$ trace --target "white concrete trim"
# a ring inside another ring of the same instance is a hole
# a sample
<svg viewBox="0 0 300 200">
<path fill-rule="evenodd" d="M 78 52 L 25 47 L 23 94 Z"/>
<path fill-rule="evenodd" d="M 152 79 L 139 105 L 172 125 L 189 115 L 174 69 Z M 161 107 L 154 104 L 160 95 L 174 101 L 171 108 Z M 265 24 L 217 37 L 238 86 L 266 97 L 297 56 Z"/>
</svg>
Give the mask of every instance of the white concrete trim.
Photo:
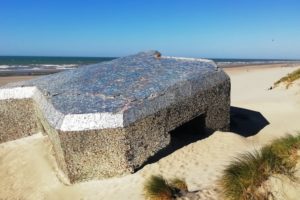
<svg viewBox="0 0 300 200">
<path fill-rule="evenodd" d="M 0 100 L 15 99 L 24 99 L 31 98 L 35 92 L 36 88 L 37 87 L 18 87 L 14 88 L 6 88 L 0 89 Z"/>
<path fill-rule="evenodd" d="M 199 58 L 195 58 L 181 57 L 166 56 L 161 56 L 161 58 L 171 59 L 180 60 L 192 61 L 205 62 L 213 62 L 212 60 Z"/>
<path fill-rule="evenodd" d="M 32 98 L 38 105 L 44 116 L 44 117 L 52 127 L 56 129 L 59 127 L 64 116 L 64 114 L 63 114 L 54 108 L 54 107 L 40 91 L 36 88 L 36 90 Z"/>
<path fill-rule="evenodd" d="M 219 68 L 213 60 L 206 59 L 196 58 L 179 57 L 168 56 L 161 56 L 161 58 L 171 59 L 180 60 L 190 61 L 203 62 L 209 63 L 211 64 L 217 69 Z"/>
<path fill-rule="evenodd" d="M 65 115 L 60 128 L 58 128 L 62 131 L 79 131 L 86 130 L 101 129 L 114 128 L 118 128 L 123 127 L 123 114 L 102 113 L 92 113 L 88 114 L 79 114 Z"/>
<path fill-rule="evenodd" d="M 116 128 L 123 127 L 123 114 L 117 113 L 118 114 L 108 113 L 99 113 L 77 114 L 69 114 L 65 115 L 54 108 L 54 107 L 40 91 L 37 87 L 17 87 L 13 88 L 6 88 L 0 89 L 0 100 L 15 99 L 33 99 L 37 104 L 41 110 L 43 115 L 48 122 L 54 129 L 64 131 L 79 131 L 99 129 Z"/>
</svg>

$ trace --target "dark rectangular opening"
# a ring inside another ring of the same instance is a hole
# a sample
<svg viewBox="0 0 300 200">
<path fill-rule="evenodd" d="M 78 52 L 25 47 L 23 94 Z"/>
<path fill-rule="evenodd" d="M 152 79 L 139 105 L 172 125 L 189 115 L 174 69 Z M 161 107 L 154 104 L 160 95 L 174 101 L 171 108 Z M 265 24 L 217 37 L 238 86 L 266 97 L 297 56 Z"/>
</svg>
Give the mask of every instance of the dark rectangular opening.
<svg viewBox="0 0 300 200">
<path fill-rule="evenodd" d="M 203 114 L 187 122 L 182 125 L 171 131 L 170 132 L 171 137 L 171 141 L 169 145 L 155 154 L 155 155 L 151 157 L 140 167 L 136 170 L 138 170 L 144 167 L 142 166 L 156 162 L 162 158 L 185 146 L 197 141 L 205 138 L 212 134 L 212 132 L 211 131 L 206 129 L 205 124 L 205 114 Z"/>
</svg>

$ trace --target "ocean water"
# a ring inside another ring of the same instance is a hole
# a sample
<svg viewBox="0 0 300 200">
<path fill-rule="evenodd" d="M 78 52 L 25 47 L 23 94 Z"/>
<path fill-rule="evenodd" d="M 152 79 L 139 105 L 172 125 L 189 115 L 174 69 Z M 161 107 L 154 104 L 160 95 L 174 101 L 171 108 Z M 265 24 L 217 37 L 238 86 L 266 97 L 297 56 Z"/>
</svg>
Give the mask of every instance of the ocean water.
<svg viewBox="0 0 300 200">
<path fill-rule="evenodd" d="M 0 56 L 0 75 L 8 75 L 21 74 L 25 75 L 30 74 L 46 74 L 64 70 L 73 69 L 82 66 L 90 64 L 98 63 L 115 59 L 116 58 L 110 57 L 53 57 L 31 56 Z"/>
<path fill-rule="evenodd" d="M 59 71 L 77 68 L 85 65 L 103 62 L 108 61 L 116 59 L 112 57 L 52 57 L 30 56 L 0 56 L 0 75 L 12 75 L 19 74 L 23 75 L 36 74 L 46 74 L 53 73 Z M 300 60 L 281 60 L 259 59 L 213 59 L 220 67 L 227 67 L 239 65 L 258 64 L 284 63 L 300 63 Z"/>
</svg>

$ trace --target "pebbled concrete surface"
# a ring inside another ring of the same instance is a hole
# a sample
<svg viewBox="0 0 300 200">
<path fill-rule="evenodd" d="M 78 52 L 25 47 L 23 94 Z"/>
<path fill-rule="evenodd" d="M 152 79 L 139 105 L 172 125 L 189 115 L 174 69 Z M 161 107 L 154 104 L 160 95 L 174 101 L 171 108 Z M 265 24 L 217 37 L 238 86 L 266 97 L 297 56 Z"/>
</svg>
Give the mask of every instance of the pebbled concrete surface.
<svg viewBox="0 0 300 200">
<path fill-rule="evenodd" d="M 59 165 L 72 182 L 123 175 L 132 172 L 140 166 L 151 156 L 168 145 L 170 141 L 169 131 L 202 114 L 206 115 L 206 127 L 213 130 L 227 130 L 229 126 L 230 92 L 230 78 L 210 60 L 168 57 L 161 56 L 158 51 L 149 51 L 103 63 L 91 65 L 74 70 L 67 71 L 30 80 L 7 85 L 0 89 L 1 117 L 8 123 L 1 123 L 0 130 L 0 138 L 16 139 L 25 136 L 18 132 L 15 136 L 7 137 L 7 133 L 14 135 L 14 130 L 26 131 L 32 127 L 49 135 L 53 145 Z M 24 98 L 35 101 L 26 107 L 22 104 Z M 31 117 L 25 118 L 26 110 L 30 110 Z M 5 103 L 9 100 L 14 100 L 16 103 Z M 28 128 L 22 129 L 22 124 L 26 124 Z M 14 121 L 20 121 L 16 126 Z"/>
</svg>

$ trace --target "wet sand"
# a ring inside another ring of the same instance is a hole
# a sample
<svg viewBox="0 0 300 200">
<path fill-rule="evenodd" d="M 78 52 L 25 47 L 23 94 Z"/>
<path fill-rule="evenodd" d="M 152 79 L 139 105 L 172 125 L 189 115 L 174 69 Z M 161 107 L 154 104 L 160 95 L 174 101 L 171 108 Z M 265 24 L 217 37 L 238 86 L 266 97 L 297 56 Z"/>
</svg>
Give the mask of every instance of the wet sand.
<svg viewBox="0 0 300 200">
<path fill-rule="evenodd" d="M 7 76 L 1 77 L 0 75 L 0 86 L 2 86 L 8 83 L 20 81 L 28 80 L 39 77 L 40 76 Z"/>
</svg>

